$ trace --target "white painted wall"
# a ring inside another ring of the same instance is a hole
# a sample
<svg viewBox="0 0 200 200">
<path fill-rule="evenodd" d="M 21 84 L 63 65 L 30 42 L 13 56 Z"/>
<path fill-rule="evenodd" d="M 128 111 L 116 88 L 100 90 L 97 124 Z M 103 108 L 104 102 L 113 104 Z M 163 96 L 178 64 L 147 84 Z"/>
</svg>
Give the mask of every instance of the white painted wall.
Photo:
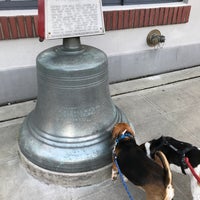
<svg viewBox="0 0 200 200">
<path fill-rule="evenodd" d="M 155 29 L 155 28 L 160 30 L 162 34 L 166 36 L 166 42 L 163 48 L 168 48 L 176 46 L 188 45 L 198 43 L 200 43 L 200 22 L 199 18 L 200 2 L 195 0 L 190 0 L 189 3 L 192 6 L 189 23 L 176 25 L 171 25 L 159 26 L 140 28 L 106 32 L 105 35 L 85 37 L 81 37 L 82 43 L 91 45 L 101 49 L 106 52 L 108 56 L 119 55 L 126 53 L 131 53 L 148 50 L 153 48 L 148 47 L 146 43 L 146 37 L 150 30 Z M 38 53 L 47 48 L 54 45 L 61 44 L 61 40 L 46 41 L 41 43 L 38 39 L 19 39 L 15 40 L 0 41 L 0 68 L 7 68 L 19 66 L 20 67 L 34 65 L 35 63 L 35 59 Z M 7 12 L 0 11 L 0 15 L 7 15 Z M 179 5 L 183 3 L 173 4 L 168 5 Z M 158 7 L 163 6 L 163 4 L 159 4 Z M 152 4 L 147 7 L 155 6 Z M 13 15 L 15 14 L 13 10 Z M 128 8 L 128 6 L 125 7 Z"/>
<path fill-rule="evenodd" d="M 94 46 L 104 51 L 108 55 L 109 63 L 109 76 L 111 82 L 120 81 L 127 79 L 134 78 L 146 75 L 160 73 L 167 71 L 189 67 L 200 64 L 200 16 L 199 12 L 200 8 L 200 1 L 194 0 L 189 0 L 188 4 L 192 5 L 190 16 L 189 23 L 184 24 L 159 26 L 113 31 L 108 32 L 104 35 L 85 37 L 81 38 L 82 43 L 85 44 Z M 19 39 L 15 40 L 0 41 L 0 86 L 0 96 L 3 96 L 3 99 L 0 98 L 0 103 L 11 101 L 31 98 L 36 95 L 36 77 L 34 72 L 35 68 L 35 63 L 37 55 L 42 51 L 52 46 L 58 45 L 62 43 L 62 40 L 54 40 L 41 42 L 37 39 Z M 147 34 L 153 29 L 159 29 L 166 38 L 166 41 L 163 48 L 159 49 L 155 49 L 147 46 L 146 41 Z M 27 84 L 26 72 L 22 79 L 21 75 L 16 75 L 19 70 L 18 69 L 25 70 L 29 73 L 28 78 L 29 80 Z M 1 77 L 7 75 L 13 78 L 8 79 L 6 78 L 2 79 Z M 0 15 L 7 15 L 8 13 L 0 11 Z M 178 6 L 184 3 L 172 3 Z M 13 97 L 13 92 L 15 92 L 19 95 Z M 16 82 L 20 82 L 20 89 L 17 85 Z M 158 7 L 167 5 L 159 4 Z M 149 7 L 156 6 L 154 5 L 147 5 Z M 25 83 L 26 88 L 22 88 Z M 148 7 L 145 4 L 143 7 Z M 104 9 L 108 9 L 106 6 Z M 14 16 L 16 14 L 12 12 Z"/>
</svg>

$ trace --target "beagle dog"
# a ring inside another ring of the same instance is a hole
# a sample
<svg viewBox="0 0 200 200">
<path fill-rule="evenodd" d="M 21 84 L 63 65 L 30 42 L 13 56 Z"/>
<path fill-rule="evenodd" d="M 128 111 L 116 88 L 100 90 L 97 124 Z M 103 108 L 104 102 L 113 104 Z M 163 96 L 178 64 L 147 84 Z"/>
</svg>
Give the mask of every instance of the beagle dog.
<svg viewBox="0 0 200 200">
<path fill-rule="evenodd" d="M 158 151 L 162 151 L 166 156 L 170 165 L 171 170 L 179 173 L 188 174 L 190 177 L 191 192 L 193 197 L 193 200 L 200 200 L 200 185 L 197 181 L 195 177 L 193 175 L 191 171 L 186 164 L 185 159 L 186 156 L 188 158 L 191 165 L 198 176 L 200 177 L 200 148 L 198 148 L 188 143 L 181 141 L 175 139 L 171 137 L 165 137 L 163 136 L 157 139 L 154 139 L 141 145 L 140 144 L 141 149 L 145 152 L 148 157 L 154 159 L 155 152 Z"/>
<path fill-rule="evenodd" d="M 118 170 L 115 162 L 115 158 L 121 171 L 126 178 L 134 184 L 140 187 L 145 191 L 147 200 L 171 200 L 174 196 L 174 190 L 172 184 L 172 175 L 170 170 L 168 161 L 162 152 L 157 152 L 156 155 L 158 161 L 155 161 L 149 158 L 144 152 L 136 143 L 134 136 L 134 132 L 131 128 L 127 123 L 118 123 L 113 127 L 112 137 L 115 142 L 113 153 L 112 178 L 112 181 L 116 179 L 118 174 Z"/>
</svg>

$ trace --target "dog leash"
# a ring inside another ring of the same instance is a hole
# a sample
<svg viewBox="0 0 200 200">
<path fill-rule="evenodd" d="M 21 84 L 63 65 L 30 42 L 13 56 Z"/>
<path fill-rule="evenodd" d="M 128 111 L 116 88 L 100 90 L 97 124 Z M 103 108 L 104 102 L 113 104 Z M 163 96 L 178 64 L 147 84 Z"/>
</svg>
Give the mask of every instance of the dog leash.
<svg viewBox="0 0 200 200">
<path fill-rule="evenodd" d="M 125 181 L 123 177 L 123 175 L 118 164 L 117 160 L 117 156 L 115 156 L 114 159 L 114 161 L 117 167 L 119 174 L 121 180 L 126 191 L 128 195 L 130 200 L 134 200 L 134 199 L 131 194 Z"/>
<path fill-rule="evenodd" d="M 185 157 L 185 161 L 186 163 L 193 175 L 196 179 L 199 184 L 200 184 L 200 178 L 197 174 L 189 161 L 189 158 L 187 157 Z"/>
</svg>

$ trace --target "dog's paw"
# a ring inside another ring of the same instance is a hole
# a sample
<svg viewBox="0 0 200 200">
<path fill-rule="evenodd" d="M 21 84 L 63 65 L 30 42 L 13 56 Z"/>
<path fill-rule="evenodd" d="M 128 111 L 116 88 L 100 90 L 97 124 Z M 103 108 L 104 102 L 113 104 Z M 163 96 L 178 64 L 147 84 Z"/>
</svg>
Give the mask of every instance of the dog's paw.
<svg viewBox="0 0 200 200">
<path fill-rule="evenodd" d="M 127 177 L 123 175 L 123 178 L 125 182 L 128 182 L 128 178 Z"/>
<path fill-rule="evenodd" d="M 112 170 L 112 174 L 111 179 L 113 181 L 117 180 L 118 175 L 118 171 L 114 170 Z"/>
<path fill-rule="evenodd" d="M 113 177 L 111 177 L 111 179 L 113 182 L 117 180 L 117 176 Z"/>
</svg>

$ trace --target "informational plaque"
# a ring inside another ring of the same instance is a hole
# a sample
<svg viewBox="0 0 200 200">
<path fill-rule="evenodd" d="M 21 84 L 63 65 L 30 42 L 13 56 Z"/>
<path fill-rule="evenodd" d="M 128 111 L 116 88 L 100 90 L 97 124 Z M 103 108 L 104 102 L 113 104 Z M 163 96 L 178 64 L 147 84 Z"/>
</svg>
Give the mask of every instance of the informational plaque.
<svg viewBox="0 0 200 200">
<path fill-rule="evenodd" d="M 63 38 L 83 36 L 90 35 L 102 34 L 105 32 L 103 16 L 102 7 L 102 0 L 40 0 L 39 4 L 39 9 L 40 9 L 44 10 L 44 14 L 41 10 L 39 10 L 39 17 L 43 16 L 43 20 L 38 19 L 44 23 L 39 23 L 39 26 L 44 26 L 44 28 L 40 27 L 38 28 L 43 31 L 43 37 L 46 39 L 52 39 Z"/>
</svg>

